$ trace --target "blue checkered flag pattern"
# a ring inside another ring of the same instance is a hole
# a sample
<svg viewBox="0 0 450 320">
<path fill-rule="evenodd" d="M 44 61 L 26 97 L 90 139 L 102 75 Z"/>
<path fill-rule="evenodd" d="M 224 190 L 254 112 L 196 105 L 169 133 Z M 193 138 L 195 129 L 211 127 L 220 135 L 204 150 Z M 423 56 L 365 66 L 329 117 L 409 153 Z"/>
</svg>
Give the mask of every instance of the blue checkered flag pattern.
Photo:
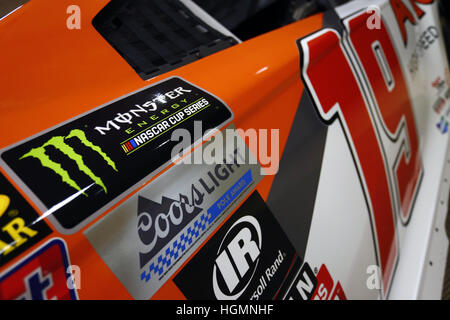
<svg viewBox="0 0 450 320">
<path fill-rule="evenodd" d="M 168 246 L 167 246 L 165 251 L 152 261 L 147 270 L 144 270 L 141 275 L 141 281 L 148 282 L 153 275 L 161 276 L 164 272 L 165 268 L 169 267 L 178 260 L 178 259 L 192 244 L 197 238 L 203 234 L 206 228 L 210 223 L 211 213 L 203 213 L 200 217 L 193 221 L 185 232 L 184 232 L 174 241 Z"/>
</svg>

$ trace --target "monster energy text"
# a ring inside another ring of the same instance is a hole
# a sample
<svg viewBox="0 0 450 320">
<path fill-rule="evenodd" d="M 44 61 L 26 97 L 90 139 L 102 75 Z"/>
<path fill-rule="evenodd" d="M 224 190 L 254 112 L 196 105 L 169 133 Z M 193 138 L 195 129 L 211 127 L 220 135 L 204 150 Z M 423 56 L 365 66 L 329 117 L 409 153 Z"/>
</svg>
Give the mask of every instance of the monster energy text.
<svg viewBox="0 0 450 320">
<path fill-rule="evenodd" d="M 96 126 L 94 129 L 102 135 L 104 135 L 113 128 L 117 130 L 121 130 L 121 125 L 128 124 L 128 125 L 132 124 L 134 118 L 141 118 L 141 115 L 144 115 L 150 112 L 155 112 L 158 108 L 158 104 L 164 105 L 169 101 L 174 100 L 185 94 L 193 91 L 182 87 L 177 88 L 162 94 L 158 94 L 154 99 L 146 101 L 142 104 L 137 104 L 128 111 L 124 113 L 118 113 L 113 120 L 108 120 L 105 126 Z M 150 116 L 150 120 L 155 121 L 159 118 L 155 113 Z M 174 104 L 169 108 L 176 109 L 181 106 L 177 104 Z M 161 114 L 171 113 L 166 109 L 161 110 Z M 180 101 L 186 103 L 188 103 L 186 99 Z"/>
</svg>

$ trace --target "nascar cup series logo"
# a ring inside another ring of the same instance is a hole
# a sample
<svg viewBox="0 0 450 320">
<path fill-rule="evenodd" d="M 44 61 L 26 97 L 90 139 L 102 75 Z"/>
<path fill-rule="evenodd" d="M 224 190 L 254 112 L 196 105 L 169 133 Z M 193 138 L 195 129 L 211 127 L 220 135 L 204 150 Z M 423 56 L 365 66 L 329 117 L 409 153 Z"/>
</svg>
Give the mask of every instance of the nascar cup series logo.
<svg viewBox="0 0 450 320">
<path fill-rule="evenodd" d="M 244 216 L 234 223 L 226 234 L 219 248 L 213 269 L 213 290 L 217 299 L 222 300 L 234 300 L 239 298 L 244 292 L 250 283 L 257 269 L 262 246 L 262 237 L 261 228 L 257 220 L 252 216 Z"/>
</svg>

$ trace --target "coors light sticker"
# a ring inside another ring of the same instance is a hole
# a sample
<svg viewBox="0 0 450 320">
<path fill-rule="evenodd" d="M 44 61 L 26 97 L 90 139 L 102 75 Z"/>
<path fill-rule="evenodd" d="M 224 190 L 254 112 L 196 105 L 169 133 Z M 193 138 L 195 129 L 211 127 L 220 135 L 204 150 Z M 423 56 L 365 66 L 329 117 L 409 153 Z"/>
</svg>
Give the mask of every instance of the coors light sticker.
<svg viewBox="0 0 450 320">
<path fill-rule="evenodd" d="M 131 198 L 127 202 L 85 231 L 85 235 L 102 258 L 135 299 L 148 299 L 162 286 L 216 227 L 254 188 L 261 178 L 261 168 L 254 159 L 246 158 L 250 153 L 243 142 L 240 147 L 230 148 L 224 155 L 226 162 L 210 164 L 180 164 L 173 167 Z M 188 158 L 196 156 L 203 151 L 199 147 Z M 247 163 L 241 159 L 248 159 Z"/>
</svg>

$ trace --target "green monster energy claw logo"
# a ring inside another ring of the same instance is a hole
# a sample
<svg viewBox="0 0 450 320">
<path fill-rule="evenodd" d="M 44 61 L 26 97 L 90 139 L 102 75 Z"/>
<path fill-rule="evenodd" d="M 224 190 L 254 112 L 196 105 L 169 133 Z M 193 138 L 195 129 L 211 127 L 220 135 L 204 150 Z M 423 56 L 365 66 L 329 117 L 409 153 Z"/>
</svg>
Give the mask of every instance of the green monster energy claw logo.
<svg viewBox="0 0 450 320">
<path fill-rule="evenodd" d="M 98 185 L 102 187 L 107 194 L 107 189 L 100 177 L 96 176 L 90 168 L 86 166 L 81 155 L 77 154 L 71 146 L 65 143 L 65 140 L 73 137 L 78 138 L 81 143 L 99 154 L 106 162 L 110 166 L 117 172 L 115 164 L 101 148 L 95 145 L 87 139 L 85 133 L 78 129 L 73 129 L 67 137 L 59 136 L 53 137 L 40 147 L 31 149 L 28 153 L 24 154 L 19 160 L 30 157 L 38 159 L 41 163 L 42 166 L 50 169 L 60 176 L 63 181 L 76 190 L 81 191 L 81 189 L 76 182 L 72 179 L 67 171 L 58 163 L 50 159 L 46 152 L 45 147 L 52 146 L 63 153 L 70 159 L 76 162 L 79 170 L 84 173 Z"/>
</svg>

